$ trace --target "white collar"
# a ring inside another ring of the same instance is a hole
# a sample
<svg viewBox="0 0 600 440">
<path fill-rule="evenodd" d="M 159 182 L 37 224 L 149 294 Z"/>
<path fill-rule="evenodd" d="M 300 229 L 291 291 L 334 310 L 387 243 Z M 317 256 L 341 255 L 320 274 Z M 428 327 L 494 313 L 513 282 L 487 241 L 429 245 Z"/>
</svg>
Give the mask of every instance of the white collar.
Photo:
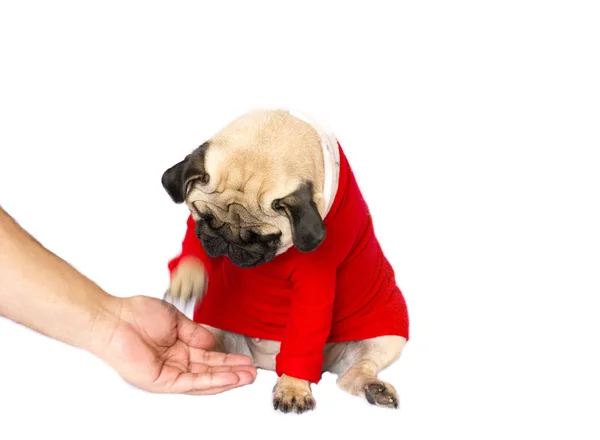
<svg viewBox="0 0 600 440">
<path fill-rule="evenodd" d="M 314 128 L 318 133 L 321 139 L 321 143 L 323 152 L 324 168 L 324 185 L 323 189 L 324 203 L 324 208 L 323 219 L 327 216 L 332 206 L 338 189 L 340 165 L 339 148 L 337 140 L 334 134 L 323 126 L 303 113 L 293 110 L 287 110 L 289 114 L 305 122 Z"/>
</svg>

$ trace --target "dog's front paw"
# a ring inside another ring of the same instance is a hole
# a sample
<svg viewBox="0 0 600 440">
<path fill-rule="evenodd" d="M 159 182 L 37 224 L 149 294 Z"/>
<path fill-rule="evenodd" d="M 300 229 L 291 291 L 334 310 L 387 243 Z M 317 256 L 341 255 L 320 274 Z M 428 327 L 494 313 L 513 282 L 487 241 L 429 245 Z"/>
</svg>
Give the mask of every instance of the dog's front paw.
<svg viewBox="0 0 600 440">
<path fill-rule="evenodd" d="M 313 397 L 309 382 L 284 375 L 282 375 L 275 386 L 273 392 L 273 405 L 275 410 L 279 410 L 284 413 L 295 413 L 300 414 L 315 408 L 316 403 Z"/>
<path fill-rule="evenodd" d="M 376 381 L 365 384 L 364 391 L 366 399 L 369 403 L 378 406 L 390 408 L 398 408 L 398 396 L 393 386 L 383 381 Z"/>
<path fill-rule="evenodd" d="M 173 273 L 170 282 L 169 288 L 165 294 L 165 299 L 171 298 L 174 301 L 180 301 L 184 304 L 195 298 L 201 298 L 204 293 L 207 283 L 207 278 L 205 269 L 203 263 L 198 259 L 194 257 L 188 257 L 183 259 Z"/>
</svg>

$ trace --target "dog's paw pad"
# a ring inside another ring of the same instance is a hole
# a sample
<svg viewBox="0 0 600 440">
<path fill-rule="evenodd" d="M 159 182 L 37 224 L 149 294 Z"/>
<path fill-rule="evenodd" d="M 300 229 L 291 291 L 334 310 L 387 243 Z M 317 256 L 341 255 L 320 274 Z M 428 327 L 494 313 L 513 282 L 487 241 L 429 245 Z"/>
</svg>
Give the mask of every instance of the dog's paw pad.
<svg viewBox="0 0 600 440">
<path fill-rule="evenodd" d="M 366 399 L 370 404 L 390 408 L 398 408 L 399 404 L 399 400 L 396 392 L 392 386 L 383 382 L 373 382 L 366 385 L 364 390 Z"/>
<path fill-rule="evenodd" d="M 291 413 L 301 414 L 307 411 L 314 410 L 316 403 L 311 394 L 302 393 L 306 395 L 298 395 L 290 390 L 282 390 L 275 393 L 273 400 L 273 406 L 275 410 L 278 410 L 284 413 Z"/>
</svg>

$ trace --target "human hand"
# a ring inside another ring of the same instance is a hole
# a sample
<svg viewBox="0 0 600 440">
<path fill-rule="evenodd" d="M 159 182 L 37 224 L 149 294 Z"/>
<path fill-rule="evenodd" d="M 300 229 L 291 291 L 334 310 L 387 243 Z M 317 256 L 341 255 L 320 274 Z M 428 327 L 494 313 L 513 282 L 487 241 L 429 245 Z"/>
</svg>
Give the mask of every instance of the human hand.
<svg viewBox="0 0 600 440">
<path fill-rule="evenodd" d="M 257 372 L 250 358 L 242 355 L 217 353 L 209 351 L 214 341 L 212 333 L 190 320 L 172 305 L 159 299 L 142 296 L 114 299 L 118 302 L 115 308 L 116 321 L 108 326 L 110 334 L 107 342 L 97 354 L 110 365 L 129 383 L 141 389 L 159 393 L 214 394 L 252 383 L 255 379 Z"/>
</svg>

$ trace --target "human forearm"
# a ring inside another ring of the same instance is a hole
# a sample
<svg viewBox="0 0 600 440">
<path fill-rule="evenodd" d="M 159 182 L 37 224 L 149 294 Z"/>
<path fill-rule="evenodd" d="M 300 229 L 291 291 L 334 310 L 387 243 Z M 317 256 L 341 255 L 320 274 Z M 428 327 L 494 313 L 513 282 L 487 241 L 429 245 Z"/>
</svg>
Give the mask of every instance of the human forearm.
<svg viewBox="0 0 600 440">
<path fill-rule="evenodd" d="M 117 299 L 104 292 L 101 288 L 77 271 L 70 265 L 50 251 L 20 227 L 21 226 L 0 207 L 0 314 L 12 320 L 48 336 L 77 347 L 83 348 L 97 354 L 101 351 L 110 336 L 110 327 L 118 305 Z"/>
<path fill-rule="evenodd" d="M 122 298 L 113 297 L 46 248 L 25 231 L 0 207 L 0 314 L 50 337 L 86 350 L 107 362 L 128 382 L 147 391 L 199 394 L 213 394 L 251 383 L 256 376 L 256 370 L 247 356 L 221 354 L 207 351 L 214 340 L 210 332 L 187 318 L 167 303 L 158 299 L 145 296 Z"/>
</svg>

